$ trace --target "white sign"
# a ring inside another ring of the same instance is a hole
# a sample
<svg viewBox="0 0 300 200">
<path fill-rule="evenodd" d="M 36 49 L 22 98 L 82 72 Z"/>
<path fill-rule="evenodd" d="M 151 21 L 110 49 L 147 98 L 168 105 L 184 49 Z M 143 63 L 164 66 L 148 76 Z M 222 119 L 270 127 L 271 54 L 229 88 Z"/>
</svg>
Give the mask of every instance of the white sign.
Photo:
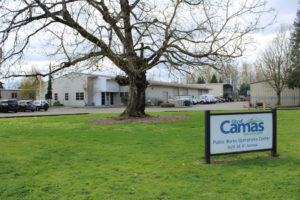
<svg viewBox="0 0 300 200">
<path fill-rule="evenodd" d="M 273 126 L 272 125 L 272 113 L 264 113 L 260 114 L 246 114 L 224 115 L 210 115 L 210 154 L 217 154 L 237 152 L 250 151 L 256 150 L 271 149 L 272 147 Z"/>
</svg>

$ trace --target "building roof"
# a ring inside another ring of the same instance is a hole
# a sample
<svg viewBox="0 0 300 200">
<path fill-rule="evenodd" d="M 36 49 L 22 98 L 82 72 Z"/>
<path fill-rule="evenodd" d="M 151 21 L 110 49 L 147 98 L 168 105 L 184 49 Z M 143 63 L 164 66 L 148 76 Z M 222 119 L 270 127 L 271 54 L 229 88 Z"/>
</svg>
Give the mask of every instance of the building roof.
<svg viewBox="0 0 300 200">
<path fill-rule="evenodd" d="M 252 82 L 249 84 L 255 84 L 265 82 L 269 82 L 274 80 L 261 80 L 259 81 Z"/>
<path fill-rule="evenodd" d="M 227 85 L 232 86 L 232 84 L 226 83 L 204 83 L 202 84 L 198 84 L 202 86 L 216 85 Z"/>
<path fill-rule="evenodd" d="M 148 80 L 149 84 L 149 86 L 165 86 L 170 87 L 183 88 L 194 89 L 211 90 L 211 88 L 203 87 L 202 85 L 198 84 L 182 84 L 176 83 L 164 82 L 160 81 Z M 64 76 L 71 76 L 72 74 L 75 75 L 80 76 L 80 75 L 84 76 L 98 78 L 96 77 L 101 77 L 106 78 L 111 80 L 115 80 L 115 77 L 113 76 L 102 75 L 94 74 L 82 73 L 78 72 L 74 72 L 66 75 Z M 59 76 L 58 78 L 60 78 Z"/>
<path fill-rule="evenodd" d="M 1 88 L 0 90 L 3 91 L 13 91 L 11 92 L 15 91 L 18 92 L 16 91 L 20 91 L 20 89 L 3 89 Z"/>
</svg>

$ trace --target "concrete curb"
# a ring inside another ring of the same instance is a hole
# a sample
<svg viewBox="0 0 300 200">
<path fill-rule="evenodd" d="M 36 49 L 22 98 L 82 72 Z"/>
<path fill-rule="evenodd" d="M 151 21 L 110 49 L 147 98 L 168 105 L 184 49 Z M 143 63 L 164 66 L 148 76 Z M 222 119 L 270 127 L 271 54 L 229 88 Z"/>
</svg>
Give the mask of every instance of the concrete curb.
<svg viewBox="0 0 300 200">
<path fill-rule="evenodd" d="M 63 113 L 59 114 L 53 114 L 37 115 L 24 115 L 8 116 L 0 116 L 0 118 L 16 118 L 31 117 L 42 117 L 53 116 L 57 116 L 72 115 L 83 115 L 92 114 L 90 113 Z"/>
</svg>

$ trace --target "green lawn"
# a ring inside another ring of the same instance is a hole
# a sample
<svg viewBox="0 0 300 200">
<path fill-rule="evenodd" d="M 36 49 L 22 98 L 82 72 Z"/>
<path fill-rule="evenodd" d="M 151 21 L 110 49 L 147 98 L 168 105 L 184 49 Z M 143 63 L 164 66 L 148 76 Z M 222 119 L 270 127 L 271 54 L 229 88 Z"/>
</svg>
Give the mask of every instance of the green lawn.
<svg viewBox="0 0 300 200">
<path fill-rule="evenodd" d="M 234 158 L 234 160 L 207 165 L 204 161 L 204 112 L 154 113 L 163 115 L 186 114 L 193 118 L 187 121 L 144 124 L 131 124 L 97 125 L 87 123 L 85 119 L 117 115 L 111 114 L 96 114 L 73 116 L 44 117 L 6 119 L 0 119 L 0 199 L 73 199 L 119 199 L 181 199 L 185 200 L 194 199 L 216 200 L 227 199 L 250 199 L 281 199 L 300 199 L 300 111 L 278 111 L 278 153 L 282 155 L 276 158 L 270 157 L 270 152 L 241 154 L 213 157 L 212 161 Z"/>
</svg>

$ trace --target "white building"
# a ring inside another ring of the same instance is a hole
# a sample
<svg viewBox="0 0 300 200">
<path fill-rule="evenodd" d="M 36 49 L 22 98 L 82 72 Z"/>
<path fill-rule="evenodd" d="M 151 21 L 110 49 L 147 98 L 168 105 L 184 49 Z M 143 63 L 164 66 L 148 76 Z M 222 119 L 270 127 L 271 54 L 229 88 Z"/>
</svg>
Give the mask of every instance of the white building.
<svg viewBox="0 0 300 200">
<path fill-rule="evenodd" d="M 255 82 L 250 84 L 251 102 L 252 105 L 254 105 L 258 102 L 264 102 L 268 105 L 273 106 L 271 105 L 276 105 L 277 101 L 277 96 L 275 91 L 267 81 L 258 81 L 260 82 Z M 291 106 L 300 105 L 300 90 L 298 89 L 290 89 L 286 87 L 282 92 L 281 95 L 281 105 Z"/>
<path fill-rule="evenodd" d="M 121 86 L 115 81 L 114 77 L 79 73 L 73 73 L 68 75 L 60 77 L 55 79 L 53 83 L 53 100 L 58 101 L 63 104 L 69 106 L 75 106 L 79 107 L 88 106 L 118 106 L 122 105 L 121 100 L 123 96 L 128 96 L 128 92 L 129 90 L 128 86 Z M 165 102 L 167 102 L 175 96 L 193 96 L 198 97 L 199 95 L 208 93 L 209 88 L 204 88 L 198 85 L 186 85 L 174 83 L 161 82 L 157 81 L 149 81 L 149 84 L 146 90 L 146 100 L 159 99 Z"/>
<path fill-rule="evenodd" d="M 18 100 L 22 99 L 19 97 L 21 96 L 20 94 L 20 90 L 14 90 L 4 89 L 0 89 L 0 99 L 14 99 Z"/>
</svg>

